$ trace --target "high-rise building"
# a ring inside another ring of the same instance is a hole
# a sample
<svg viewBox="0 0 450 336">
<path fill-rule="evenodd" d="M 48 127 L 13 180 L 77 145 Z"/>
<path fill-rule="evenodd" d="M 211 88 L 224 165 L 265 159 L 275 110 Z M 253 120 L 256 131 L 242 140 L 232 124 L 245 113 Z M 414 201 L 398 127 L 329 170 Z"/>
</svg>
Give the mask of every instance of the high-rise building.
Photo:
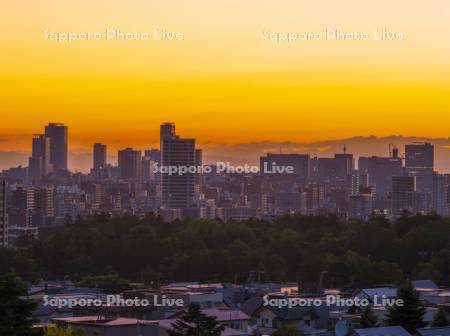
<svg viewBox="0 0 450 336">
<path fill-rule="evenodd" d="M 144 152 L 144 156 L 148 158 L 156 163 L 160 163 L 161 161 L 161 151 L 153 148 L 154 149 L 146 150 Z"/>
<path fill-rule="evenodd" d="M 9 226 L 26 227 L 31 226 L 32 222 L 32 218 L 31 214 L 34 209 L 34 189 L 20 185 L 15 188 L 16 189 L 11 191 L 11 200 L 8 208 L 8 216 Z"/>
<path fill-rule="evenodd" d="M 351 174 L 354 169 L 354 159 L 352 154 L 348 154 L 344 152 L 340 154 L 335 154 L 334 158 L 319 158 L 317 164 L 318 178 L 318 182 L 337 186 L 347 188 L 349 183 L 349 179 Z"/>
<path fill-rule="evenodd" d="M 196 167 L 197 159 L 196 161 L 195 139 L 184 139 L 175 134 L 175 125 L 172 123 L 163 123 L 160 128 L 161 156 L 161 167 Z M 161 175 L 162 189 L 162 205 L 168 208 L 188 208 L 194 206 L 195 186 L 197 178 L 197 173 L 191 171 L 181 174 L 170 174 L 164 171 Z"/>
<path fill-rule="evenodd" d="M 356 170 L 351 173 L 350 177 L 349 192 L 350 195 L 358 195 L 365 191 L 369 186 L 369 177 L 367 173 L 363 171 L 360 171 Z"/>
<path fill-rule="evenodd" d="M 265 156 L 260 158 L 260 171 L 264 176 L 269 177 L 293 177 L 299 182 L 306 185 L 309 179 L 310 162 L 310 158 L 309 154 L 299 154 L 269 153 Z M 288 166 L 293 167 L 293 173 L 279 173 L 275 174 L 271 173 L 267 173 L 264 171 L 272 171 L 272 165 L 288 167 Z"/>
<path fill-rule="evenodd" d="M 371 157 L 360 157 L 358 163 L 358 169 L 360 173 L 365 172 L 368 174 L 369 184 L 373 189 L 377 198 L 386 199 L 391 190 L 392 182 L 392 176 L 397 176 L 402 174 L 402 159 L 398 157 L 381 157 L 373 156 Z"/>
<path fill-rule="evenodd" d="M 417 142 L 405 146 L 405 167 L 408 173 L 420 172 L 427 171 L 434 171 L 434 147 L 431 143 Z"/>
<path fill-rule="evenodd" d="M 7 189 L 7 185 L 6 181 L 0 180 L 0 246 L 5 247 L 9 246 L 8 245 L 8 227 L 7 206 L 7 199 L 6 195 Z"/>
<path fill-rule="evenodd" d="M 371 193 L 363 193 L 356 195 L 351 195 L 349 198 L 349 205 L 348 218 L 359 219 L 366 221 L 369 219 L 373 211 L 373 197 Z"/>
<path fill-rule="evenodd" d="M 42 134 L 34 134 L 32 141 L 32 154 L 29 160 L 29 180 L 36 184 L 40 182 L 45 176 L 51 172 L 50 155 L 50 139 Z"/>
<path fill-rule="evenodd" d="M 141 180 L 144 182 L 149 182 L 155 180 L 155 162 L 148 157 L 143 155 L 141 163 Z"/>
<path fill-rule="evenodd" d="M 33 221 L 34 225 L 39 226 L 49 225 L 52 224 L 55 216 L 54 199 L 55 196 L 53 187 L 44 187 L 42 188 L 36 188 L 34 191 L 34 210 Z"/>
<path fill-rule="evenodd" d="M 94 170 L 98 170 L 106 167 L 107 157 L 107 146 L 103 144 L 99 143 L 94 143 L 93 150 L 93 168 Z"/>
<path fill-rule="evenodd" d="M 436 212 L 439 216 L 445 217 L 449 216 L 449 209 L 447 201 L 448 197 L 448 189 L 447 176 L 435 173 L 433 177 L 433 182 L 432 205 L 432 210 Z"/>
<path fill-rule="evenodd" d="M 68 170 L 68 127 L 63 124 L 59 123 L 49 123 L 45 128 L 45 136 L 50 139 L 50 162 L 53 166 L 54 171 L 64 170 Z"/>
<path fill-rule="evenodd" d="M 123 150 L 119 150 L 118 155 L 118 160 L 119 174 L 121 179 L 126 180 L 139 180 L 141 177 L 142 168 L 141 159 L 141 151 L 130 148 L 127 148 Z"/>
<path fill-rule="evenodd" d="M 391 205 L 391 214 L 393 218 L 397 218 L 401 216 L 404 211 L 412 211 L 411 206 L 411 196 L 416 190 L 416 182 L 414 176 L 393 176 L 392 179 Z"/>
</svg>

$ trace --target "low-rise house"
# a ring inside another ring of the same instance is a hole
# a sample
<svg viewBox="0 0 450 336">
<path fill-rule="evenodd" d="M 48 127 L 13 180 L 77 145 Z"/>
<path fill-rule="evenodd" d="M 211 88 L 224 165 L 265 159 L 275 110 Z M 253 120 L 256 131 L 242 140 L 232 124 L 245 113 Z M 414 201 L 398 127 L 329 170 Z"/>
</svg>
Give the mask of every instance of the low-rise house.
<svg viewBox="0 0 450 336">
<path fill-rule="evenodd" d="M 415 280 L 411 282 L 412 286 L 415 290 L 426 289 L 433 289 L 435 290 L 439 288 L 437 284 L 434 281 L 430 280 Z"/>
<path fill-rule="evenodd" d="M 359 299 L 359 300 L 368 299 L 372 304 L 376 304 L 377 302 L 381 302 L 382 299 L 393 299 L 397 298 L 397 287 L 376 287 L 372 288 L 367 288 L 358 290 L 354 293 L 353 297 Z"/>
<path fill-rule="evenodd" d="M 173 329 L 173 325 L 177 322 L 177 318 L 157 320 L 142 320 L 125 317 L 85 316 L 81 317 L 54 318 L 53 322 L 57 325 L 74 329 L 81 329 L 85 332 L 86 336 L 93 336 L 96 334 L 102 336 L 169 336 L 168 331 Z M 252 333 L 248 326 L 249 316 L 237 310 L 215 309 L 202 310 L 206 315 L 216 317 L 219 322 L 225 325 L 225 329 L 220 336 L 248 336 Z"/>
<path fill-rule="evenodd" d="M 416 330 L 416 335 L 419 336 L 450 336 L 450 326 L 446 326 L 448 327 L 443 327 L 425 328 L 421 328 Z"/>
<path fill-rule="evenodd" d="M 57 325 L 65 328 L 69 327 L 74 330 L 79 329 L 83 330 L 86 336 L 92 336 L 96 335 L 103 336 L 140 336 L 144 335 L 153 336 L 160 336 L 158 325 L 149 321 L 135 319 L 131 318 L 117 317 L 93 316 L 86 316 L 82 317 L 77 317 L 57 318 L 52 321 Z"/>
<path fill-rule="evenodd" d="M 292 326 L 306 333 L 309 333 L 319 329 L 316 322 L 319 318 L 319 316 L 316 312 L 314 307 L 295 307 L 289 308 L 287 307 L 281 308 L 270 306 L 262 306 L 254 313 L 258 316 L 257 323 L 258 328 L 263 328 L 268 330 L 272 329 L 275 330 L 287 326 Z"/>
<path fill-rule="evenodd" d="M 361 329 L 355 329 L 349 334 L 352 336 L 410 336 L 412 335 L 403 328 L 404 327 L 398 326 L 390 326 L 388 327 L 367 328 Z"/>
<path fill-rule="evenodd" d="M 236 309 L 222 308 L 212 308 L 208 309 L 202 309 L 202 313 L 208 316 L 215 317 L 218 322 L 224 325 L 229 328 L 239 330 L 246 332 L 248 331 L 250 325 L 251 317 L 240 310 Z M 181 317 L 186 312 L 182 311 L 175 314 L 170 319 L 176 319 Z"/>
</svg>

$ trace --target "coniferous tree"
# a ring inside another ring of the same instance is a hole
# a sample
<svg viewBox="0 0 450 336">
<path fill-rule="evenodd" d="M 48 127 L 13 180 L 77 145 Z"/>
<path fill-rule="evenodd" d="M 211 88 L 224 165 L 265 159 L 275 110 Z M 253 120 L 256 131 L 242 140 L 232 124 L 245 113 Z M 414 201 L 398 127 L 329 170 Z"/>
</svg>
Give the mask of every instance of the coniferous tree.
<svg viewBox="0 0 450 336">
<path fill-rule="evenodd" d="M 408 282 L 399 287 L 397 293 L 397 299 L 402 299 L 402 304 L 396 304 L 388 308 L 387 323 L 392 326 L 400 325 L 410 333 L 414 333 L 416 329 L 424 327 L 426 324 L 423 319 L 425 312 L 425 308 L 422 302 L 421 302 L 417 293 L 412 287 L 411 283 Z"/>
<path fill-rule="evenodd" d="M 432 322 L 431 326 L 434 327 L 442 327 L 449 326 L 450 324 L 450 322 L 448 318 L 444 309 L 443 308 L 439 308 L 438 312 L 435 316 Z"/>
<path fill-rule="evenodd" d="M 173 330 L 168 331 L 170 336 L 220 336 L 225 327 L 219 323 L 217 321 L 215 317 L 208 316 L 202 313 L 199 304 L 191 304 L 188 309 L 185 315 L 184 315 L 173 324 L 172 323 Z"/>
<path fill-rule="evenodd" d="M 371 328 L 376 327 L 378 323 L 378 319 L 377 316 L 374 315 L 373 311 L 370 306 L 367 306 L 362 312 L 361 316 L 360 325 L 363 328 Z"/>
<path fill-rule="evenodd" d="M 33 320 L 32 313 L 36 306 L 35 302 L 22 298 L 27 295 L 27 289 L 25 284 L 12 272 L 0 274 L 0 335 L 5 336 L 26 336 L 35 334 L 32 328 Z"/>
<path fill-rule="evenodd" d="M 70 328 L 55 327 L 51 327 L 44 330 L 43 336 L 85 336 L 85 332 L 81 329 L 75 329 L 75 330 L 69 327 Z M 99 336 L 99 334 L 96 330 L 93 335 L 95 336 Z"/>
</svg>

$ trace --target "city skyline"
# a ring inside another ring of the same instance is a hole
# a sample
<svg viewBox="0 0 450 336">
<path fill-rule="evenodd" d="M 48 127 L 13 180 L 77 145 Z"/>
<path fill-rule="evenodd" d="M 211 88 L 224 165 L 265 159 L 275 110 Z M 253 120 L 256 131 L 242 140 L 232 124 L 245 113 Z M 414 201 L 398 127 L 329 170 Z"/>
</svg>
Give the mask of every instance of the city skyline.
<svg viewBox="0 0 450 336">
<path fill-rule="evenodd" d="M 16 195 L 16 206 L 9 210 L 12 221 L 28 227 L 32 223 L 43 225 L 53 225 L 67 216 L 74 218 L 80 214 L 87 215 L 107 210 L 114 214 L 128 212 L 156 212 L 168 221 L 178 218 L 217 218 L 243 220 L 251 218 L 274 218 L 280 215 L 298 213 L 307 214 L 333 213 L 344 218 L 357 218 L 367 221 L 374 214 L 386 216 L 394 220 L 402 216 L 403 212 L 428 214 L 434 212 L 447 218 L 449 211 L 449 186 L 450 174 L 444 174 L 436 169 L 435 144 L 415 141 L 404 144 L 404 149 L 390 141 L 387 155 L 355 155 L 346 144 L 331 155 L 323 156 L 272 150 L 259 155 L 259 165 L 253 165 L 248 161 L 240 165 L 225 161 L 210 162 L 204 161 L 203 150 L 194 137 L 185 137 L 183 133 L 177 131 L 175 123 L 167 122 L 160 123 L 160 148 L 150 148 L 143 151 L 129 147 L 119 149 L 117 166 L 107 161 L 108 145 L 97 142 L 92 144 L 91 167 L 88 174 L 67 171 L 69 125 L 50 122 L 45 127 L 45 134 L 34 134 L 31 140 L 33 148 L 28 167 L 15 167 L 2 171 L 0 176 L 12 182 L 11 189 Z M 33 202 L 24 202 L 29 191 Z"/>
<path fill-rule="evenodd" d="M 233 145 L 222 143 L 201 142 L 195 134 L 188 134 L 189 137 L 195 138 L 198 145 L 204 152 L 204 163 L 213 163 L 219 161 L 228 161 L 234 164 L 246 163 L 251 164 L 258 164 L 260 156 L 270 153 L 285 153 L 308 154 L 312 156 L 323 157 L 332 156 L 336 153 L 342 152 L 344 145 L 355 157 L 366 156 L 387 156 L 389 149 L 389 145 L 393 144 L 400 148 L 400 156 L 404 156 L 404 146 L 416 142 L 430 142 L 435 145 L 437 170 L 444 173 L 450 172 L 450 138 L 405 137 L 400 135 L 392 135 L 387 137 L 363 136 L 357 136 L 343 139 L 329 140 L 308 143 L 304 142 L 285 141 L 281 142 L 267 141 L 244 143 L 240 143 Z M 73 171 L 89 172 L 92 167 L 93 144 L 100 142 L 108 147 L 107 162 L 114 165 L 118 165 L 118 151 L 128 148 L 144 151 L 153 148 L 159 148 L 160 144 L 159 133 L 157 138 L 139 146 L 134 146 L 125 142 L 119 146 L 115 143 L 105 143 L 100 140 L 92 143 L 85 149 L 73 149 L 71 136 L 68 139 L 68 155 L 69 169 Z M 29 151 L 0 151 L 0 169 L 7 169 L 16 166 L 25 166 L 29 164 L 28 159 L 32 152 L 30 139 L 34 135 L 29 135 Z M 184 124 L 178 127 L 186 134 Z M 153 127 L 149 127 L 149 130 L 158 129 L 157 124 Z M 71 126 L 66 124 L 70 129 L 72 135 L 73 130 Z"/>
</svg>

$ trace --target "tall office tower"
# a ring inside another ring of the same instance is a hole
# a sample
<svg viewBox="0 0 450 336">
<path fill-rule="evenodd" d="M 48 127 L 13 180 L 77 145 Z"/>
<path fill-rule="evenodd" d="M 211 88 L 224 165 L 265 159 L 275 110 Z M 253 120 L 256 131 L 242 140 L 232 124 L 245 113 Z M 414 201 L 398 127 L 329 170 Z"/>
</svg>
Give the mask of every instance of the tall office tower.
<svg viewBox="0 0 450 336">
<path fill-rule="evenodd" d="M 51 172 L 50 157 L 50 139 L 44 135 L 40 134 L 34 134 L 32 141 L 32 154 L 29 160 L 29 180 L 35 184 L 39 183 L 41 179 Z"/>
<path fill-rule="evenodd" d="M 107 146 L 103 144 L 99 143 L 94 143 L 93 150 L 93 169 L 96 170 L 106 167 L 107 155 Z"/>
<path fill-rule="evenodd" d="M 153 149 L 152 147 L 152 149 L 144 151 L 144 156 L 155 162 L 161 163 L 161 151 L 157 149 Z"/>
<path fill-rule="evenodd" d="M 155 162 L 148 157 L 147 156 L 143 156 L 141 160 L 141 179 L 143 182 L 147 182 L 154 181 L 155 179 Z"/>
<path fill-rule="evenodd" d="M 351 173 L 355 168 L 355 161 L 353 155 L 354 154 L 350 154 L 346 153 L 346 148 L 344 148 L 344 153 L 335 154 L 335 159 L 338 163 L 338 165 L 342 170 L 346 172 L 347 175 L 351 174 Z"/>
<path fill-rule="evenodd" d="M 351 174 L 354 169 L 354 159 L 352 154 L 348 154 L 344 152 L 345 153 L 339 154 L 335 154 L 334 158 L 318 158 L 318 165 L 317 169 L 318 173 L 318 182 L 338 186 L 343 188 L 347 188 L 349 180 Z"/>
<path fill-rule="evenodd" d="M 11 192 L 11 198 L 10 205 L 8 211 L 9 226 L 26 227 L 31 226 L 32 220 L 31 215 L 34 208 L 34 189 L 21 186 L 17 186 L 17 188 Z"/>
<path fill-rule="evenodd" d="M 447 204 L 449 211 L 449 216 L 450 214 L 450 174 L 444 174 L 445 178 L 446 176 L 447 190 Z"/>
<path fill-rule="evenodd" d="M 369 186 L 369 175 L 365 172 L 356 170 L 351 173 L 350 178 L 350 182 L 349 187 L 350 195 L 358 195 L 366 191 Z"/>
<path fill-rule="evenodd" d="M 50 162 L 53 166 L 54 171 L 64 170 L 68 170 L 68 127 L 63 124 L 59 123 L 49 123 L 45 128 L 45 136 L 50 139 Z"/>
<path fill-rule="evenodd" d="M 119 175 L 121 179 L 126 180 L 139 180 L 141 177 L 142 166 L 141 163 L 141 151 L 130 148 L 127 148 L 123 150 L 119 150 L 118 155 L 118 159 Z"/>
<path fill-rule="evenodd" d="M 273 178 L 281 177 L 290 177 L 294 178 L 299 182 L 306 185 L 309 181 L 310 165 L 310 156 L 307 154 L 297 154 L 269 153 L 264 157 L 260 157 L 260 171 L 264 177 L 275 177 Z M 289 166 L 293 167 L 294 174 L 286 173 L 266 173 L 272 171 L 272 165 L 281 166 L 285 167 Z"/>
<path fill-rule="evenodd" d="M 445 217 L 449 216 L 449 209 L 447 201 L 448 201 L 448 186 L 447 177 L 444 175 L 434 173 L 433 178 L 433 182 L 432 205 L 432 210 L 436 212 L 439 216 Z"/>
<path fill-rule="evenodd" d="M 417 142 L 412 144 L 405 146 L 405 167 L 408 173 L 420 172 L 427 171 L 434 171 L 434 146 L 429 143 Z"/>
<path fill-rule="evenodd" d="M 202 191 L 205 184 L 204 179 L 204 174 L 200 173 L 198 173 L 197 175 L 196 173 L 196 178 L 195 182 L 196 190 L 197 191 L 200 193 L 200 191 Z M 195 166 L 198 167 L 202 167 L 203 165 L 203 153 L 202 149 L 195 149 Z"/>
<path fill-rule="evenodd" d="M 34 225 L 39 226 L 47 225 L 52 224 L 55 216 L 54 201 L 54 189 L 51 187 L 44 187 L 42 188 L 36 188 L 34 191 L 34 212 L 33 221 Z"/>
<path fill-rule="evenodd" d="M 144 158 L 146 158 L 150 160 L 151 161 L 150 165 L 152 170 L 151 174 L 153 175 L 152 179 L 153 179 L 157 182 L 161 182 L 161 174 L 158 172 L 155 173 L 155 165 L 160 165 L 161 163 L 161 151 L 157 149 L 152 148 L 152 149 L 144 151 Z"/>
<path fill-rule="evenodd" d="M 175 125 L 172 123 L 163 123 L 160 128 L 161 156 L 161 167 L 167 167 L 171 166 L 180 167 L 191 167 L 196 166 L 195 139 L 184 139 L 175 134 Z M 170 174 L 164 171 L 161 175 L 162 189 L 162 206 L 169 208 L 186 208 L 194 206 L 195 186 L 197 174 L 193 171 L 182 174 Z"/>
<path fill-rule="evenodd" d="M 391 205 L 391 214 L 393 218 L 397 218 L 401 216 L 404 211 L 412 211 L 411 204 L 411 195 L 415 193 L 416 189 L 416 182 L 414 176 L 393 176 L 392 179 Z"/>
<path fill-rule="evenodd" d="M 8 245 L 8 227 L 7 206 L 7 199 L 6 195 L 7 189 L 7 185 L 6 181 L 0 180 L 0 246 L 5 247 L 9 246 Z"/>
<path fill-rule="evenodd" d="M 366 194 L 362 193 L 357 195 L 351 195 L 349 198 L 349 203 L 348 218 L 359 219 L 366 221 L 369 219 L 373 211 L 373 197 L 371 193 Z"/>
<path fill-rule="evenodd" d="M 93 208 L 95 209 L 99 209 L 103 208 L 106 202 L 106 196 L 105 187 L 103 184 L 99 183 L 95 183 L 94 185 L 93 202 Z"/>
<path fill-rule="evenodd" d="M 386 199 L 391 190 L 392 182 L 392 176 L 402 175 L 402 159 L 398 157 L 381 157 L 374 156 L 370 157 L 359 157 L 358 170 L 361 172 L 367 172 L 369 178 L 370 186 L 374 189 L 376 198 Z"/>
</svg>

